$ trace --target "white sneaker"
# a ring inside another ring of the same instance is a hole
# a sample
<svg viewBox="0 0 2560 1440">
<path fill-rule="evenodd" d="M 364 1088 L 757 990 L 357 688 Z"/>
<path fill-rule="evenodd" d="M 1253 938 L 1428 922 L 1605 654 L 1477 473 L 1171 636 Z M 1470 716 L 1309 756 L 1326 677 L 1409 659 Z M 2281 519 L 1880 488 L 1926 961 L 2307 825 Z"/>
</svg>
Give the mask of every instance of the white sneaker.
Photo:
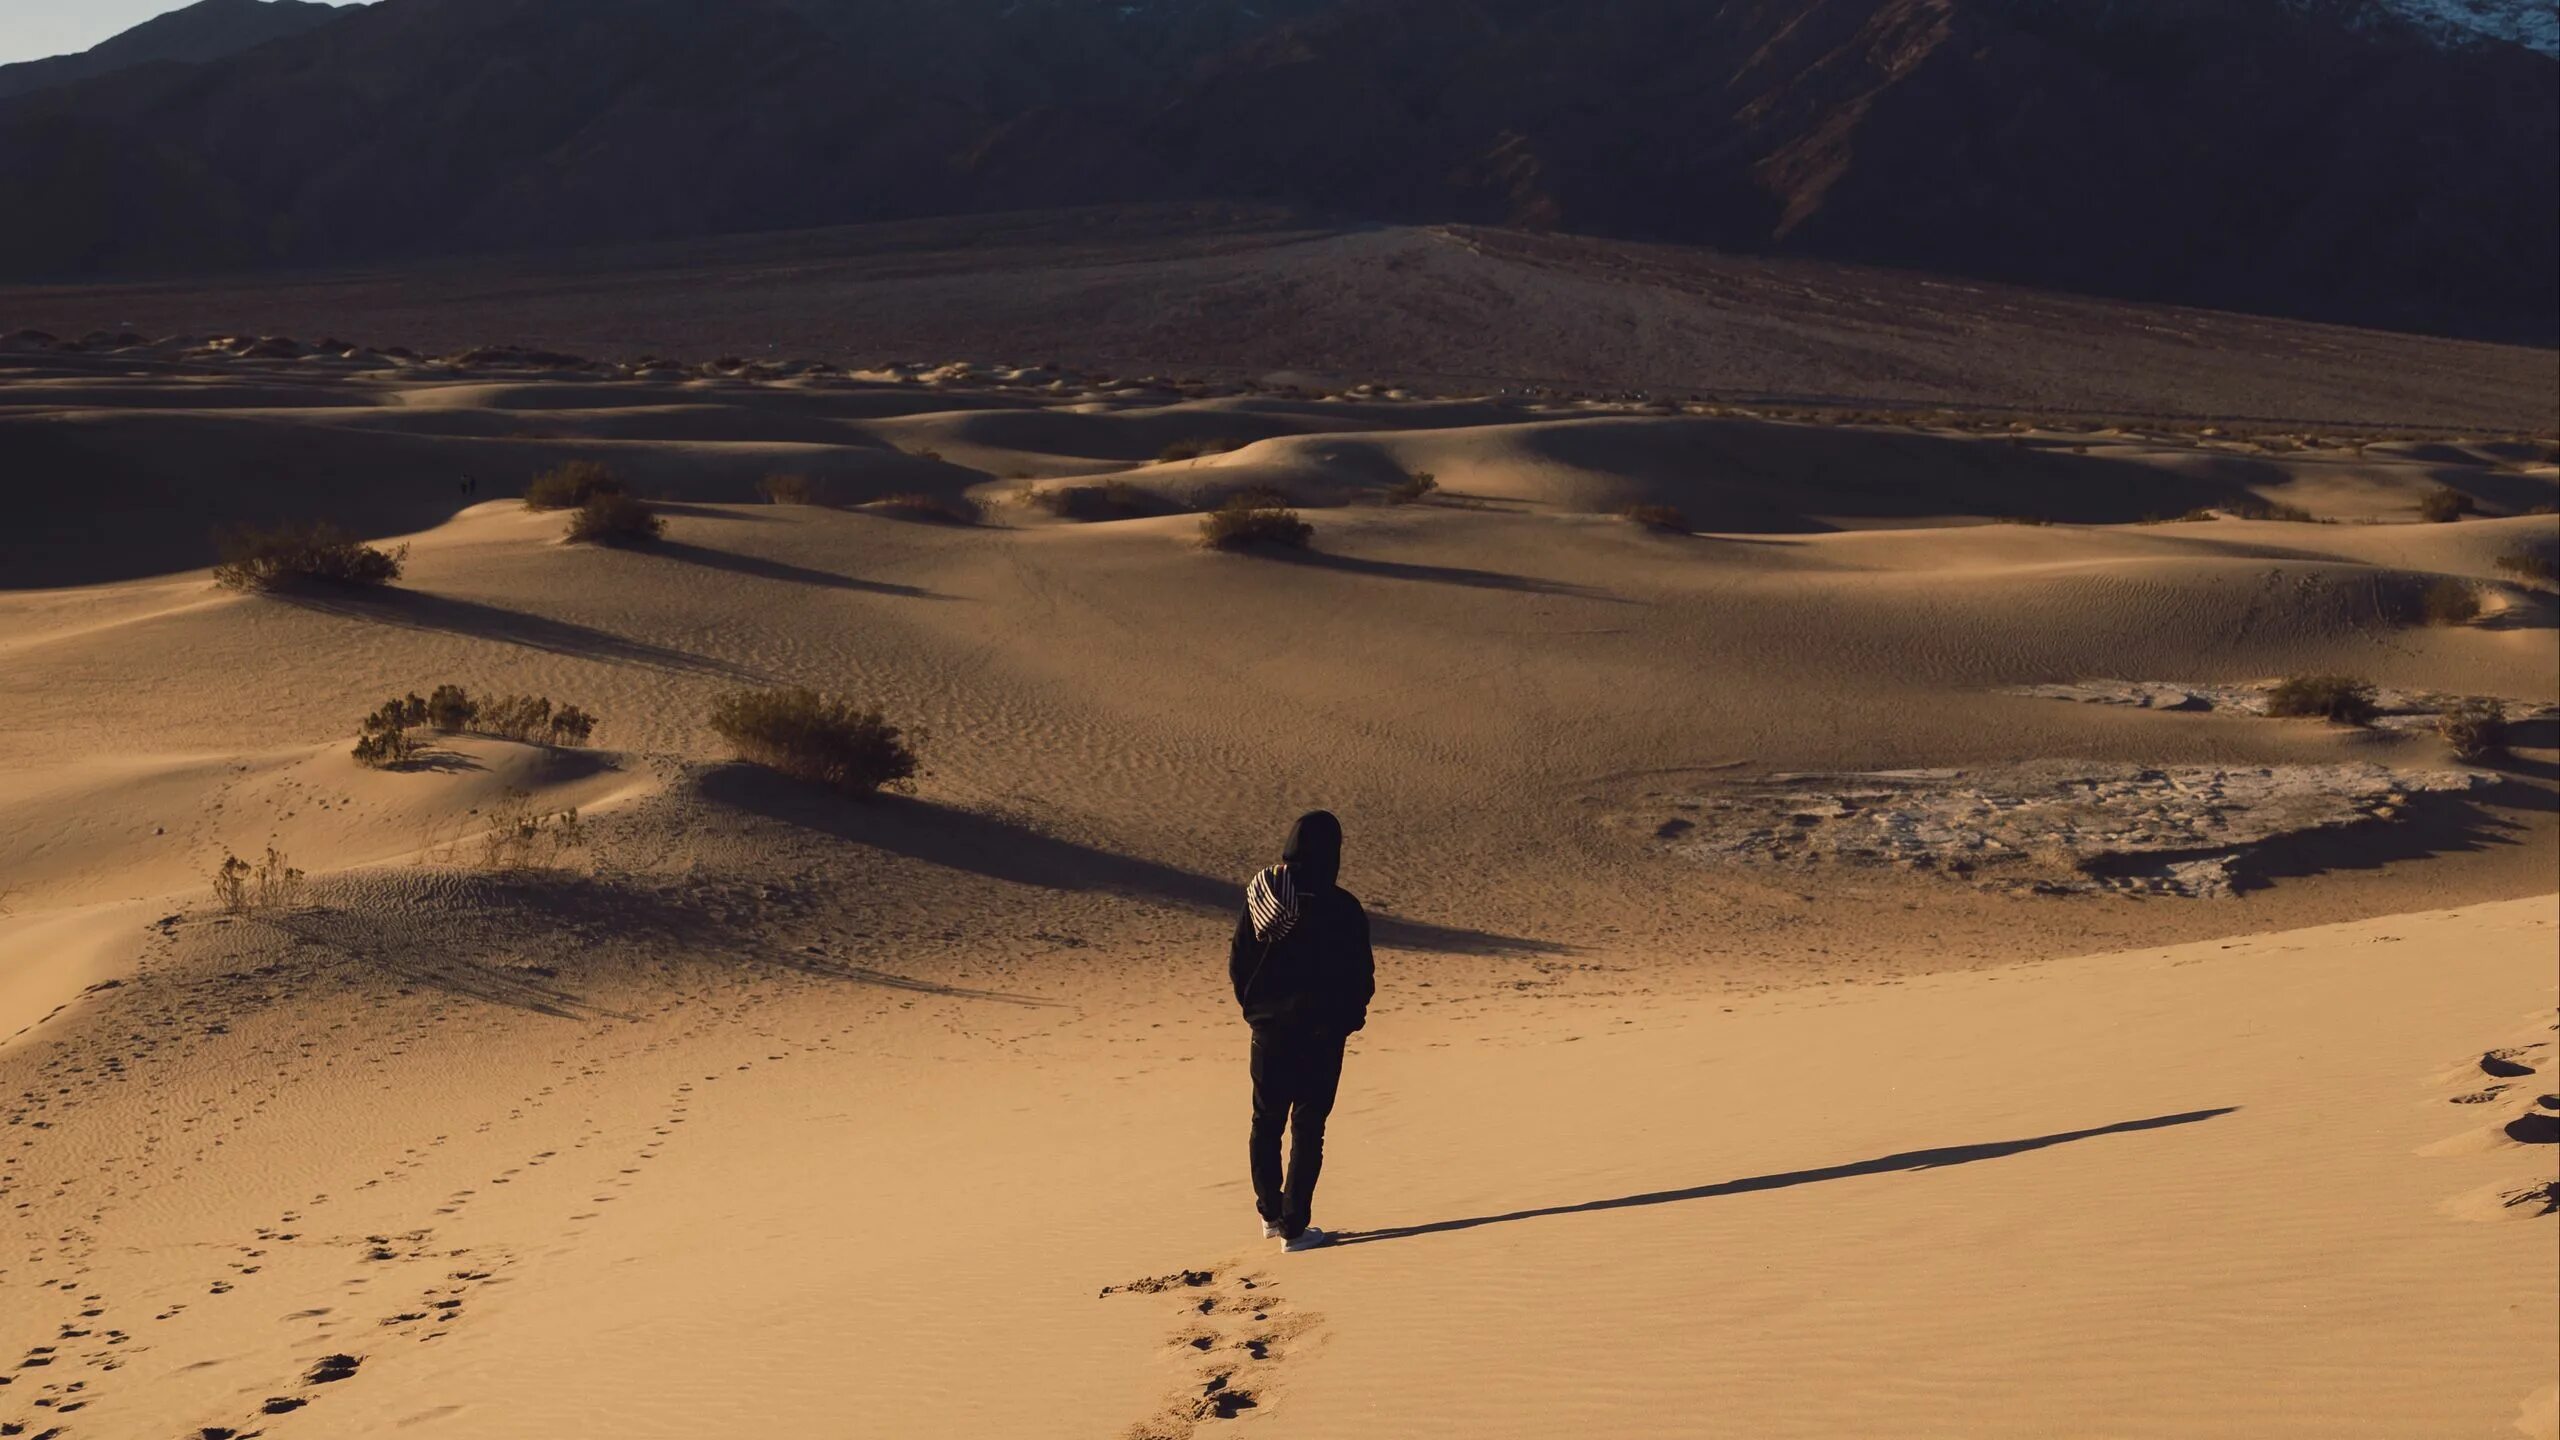
<svg viewBox="0 0 2560 1440">
<path fill-rule="evenodd" d="M 1268 1239 L 1279 1238 L 1283 1232 L 1278 1222 L 1264 1219 L 1261 1223 L 1261 1230 L 1262 1238 Z"/>
<path fill-rule="evenodd" d="M 1285 1241 L 1283 1247 L 1285 1252 L 1294 1253 L 1322 1247 L 1331 1243 L 1331 1236 L 1321 1229 L 1310 1226 L 1296 1237 Z"/>
</svg>

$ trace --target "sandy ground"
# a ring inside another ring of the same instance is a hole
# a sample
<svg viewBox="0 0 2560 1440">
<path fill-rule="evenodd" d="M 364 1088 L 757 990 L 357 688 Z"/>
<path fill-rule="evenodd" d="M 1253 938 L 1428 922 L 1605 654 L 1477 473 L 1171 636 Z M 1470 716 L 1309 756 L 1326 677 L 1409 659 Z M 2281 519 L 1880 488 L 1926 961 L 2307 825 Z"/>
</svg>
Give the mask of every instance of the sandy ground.
<svg viewBox="0 0 2560 1440">
<path fill-rule="evenodd" d="M 0 288 L 0 333 L 30 326 L 70 339 L 99 331 L 283 333 L 310 342 L 329 336 L 443 352 L 508 342 L 607 358 L 810 359 L 857 367 L 901 361 L 1063 365 L 1120 375 L 1307 376 L 1325 384 L 1404 383 L 1443 394 L 1522 389 L 1772 402 L 2471 431 L 2545 430 L 2560 423 L 2560 353 L 2178 307 L 2115 302 L 1909 272 L 1465 226 L 1349 227 L 1243 206 L 1146 206 L 968 217 L 336 272 Z"/>
<path fill-rule="evenodd" d="M 1379 397 L 1047 392 L 1025 376 L 954 383 L 463 376 L 381 361 L 22 374 L 0 397 L 26 524 L 0 559 L 0 1421 L 29 1436 L 640 1435 L 2550 1435 L 2555 1431 L 2554 992 L 2560 677 L 2552 594 L 2498 561 L 2553 544 L 2555 471 L 2530 445 L 2242 443 L 2201 433 L 2002 433 Z M 1348 882 L 1378 916 L 1383 996 L 1354 1056 L 1318 1217 L 1354 1243 L 1291 1257 L 1258 1240 L 1241 1176 L 1242 1040 L 1218 971 L 1239 881 L 1311 804 L 1344 816 Z M 731 762 L 703 718 L 722 691 L 782 683 L 846 692 L 927 733 L 917 793 L 855 805 Z M 384 594 L 240 595 L 198 570 L 206 523 L 321 513 L 409 550 Z M 387 696 L 448 682 L 574 701 L 603 717 L 592 749 L 452 736 L 395 772 L 348 759 L 357 719 Z M 1118 478 L 1178 507 L 1275 486 L 1317 526 L 1305 556 L 1204 553 L 1190 513 L 1078 525 L 1015 501 L 1026 488 Z M 599 455 L 664 503 L 666 540 L 630 551 L 573 547 L 509 496 L 534 466 Z M 817 473 L 848 503 L 911 488 L 985 503 L 984 525 L 741 501 L 776 468 Z M 2402 712 L 2355 728 L 2253 714 L 2273 678 L 2326 670 L 2373 680 Z M 512 807 L 579 810 L 586 838 L 551 864 L 490 864 L 478 838 Z M 213 864 L 273 848 L 307 877 L 289 900 L 241 917 L 210 903 Z M 2512 753 L 2464 765 L 2422 713 L 2459 696 L 2506 703 Z M 2458 480 L 2485 516 L 2414 524 L 2415 496 Z M 2451 583 L 2481 601 L 2474 620 L 2425 625 L 2413 597 Z M 1701 533 L 1650 532 L 1611 513 L 1630 502 L 1679 504 Z M 1197 460 L 1148 463 L 1168 442 L 1246 440 Z M 1440 479 L 1427 504 L 1380 503 L 1414 469 Z M 2254 498 L 2340 523 L 2229 518 Z"/>
</svg>

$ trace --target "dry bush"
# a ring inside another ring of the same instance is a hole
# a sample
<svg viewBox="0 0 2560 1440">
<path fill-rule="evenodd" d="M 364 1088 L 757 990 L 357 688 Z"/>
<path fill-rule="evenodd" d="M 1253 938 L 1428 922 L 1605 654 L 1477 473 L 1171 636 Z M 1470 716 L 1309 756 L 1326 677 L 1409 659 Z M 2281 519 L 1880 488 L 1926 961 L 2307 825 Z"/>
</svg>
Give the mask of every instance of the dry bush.
<svg viewBox="0 0 2560 1440">
<path fill-rule="evenodd" d="M 2545 585 L 2560 583 L 2560 557 L 2550 552 L 2519 548 L 2496 556 L 2493 562 L 2498 569 L 2516 575 L 2520 579 Z"/>
<path fill-rule="evenodd" d="M 771 504 L 812 505 L 820 504 L 821 487 L 808 475 L 797 473 L 778 473 L 765 476 L 758 484 L 758 492 Z"/>
<path fill-rule="evenodd" d="M 916 458 L 933 463 L 943 463 L 944 457 L 938 450 L 930 447 L 921 447 L 911 453 Z"/>
<path fill-rule="evenodd" d="M 245 861 L 228 851 L 210 877 L 216 902 L 225 913 L 239 915 L 259 913 L 288 908 L 300 902 L 305 886 L 305 872 L 291 866 L 282 853 L 270 844 L 256 863 Z"/>
<path fill-rule="evenodd" d="M 1410 504 L 1420 502 L 1439 488 L 1436 476 L 1429 472 L 1417 471 L 1408 474 L 1405 479 L 1389 489 L 1386 497 L 1391 504 Z"/>
<path fill-rule="evenodd" d="M 479 706 L 462 687 L 448 683 L 439 685 L 426 700 L 424 707 L 424 720 L 433 728 L 441 732 L 454 733 L 469 729 L 477 719 Z"/>
<path fill-rule="evenodd" d="M 2505 713 L 2503 703 L 2494 699 L 2475 698 L 2457 701 L 2444 707 L 2438 714 L 2437 731 L 2448 743 L 2457 759 L 2467 763 L 2480 763 L 2504 753 Z"/>
<path fill-rule="evenodd" d="M 405 764 L 415 758 L 419 747 L 409 731 L 427 722 L 429 702 L 413 693 L 391 699 L 360 721 L 360 734 L 351 754 L 358 764 L 373 768 L 385 768 Z"/>
<path fill-rule="evenodd" d="M 2267 714 L 2278 717 L 2321 717 L 2339 724 L 2365 725 L 2377 715 L 2375 687 L 2368 681 L 2341 675 L 2309 675 L 2289 677 L 2277 684 L 2268 694 Z"/>
<path fill-rule="evenodd" d="M 2442 626 L 2465 625 L 2478 618 L 2482 610 L 2482 602 L 2475 588 L 2467 583 L 2447 577 L 2441 577 L 2427 584 L 2420 597 L 2420 608 L 2425 624 Z"/>
<path fill-rule="evenodd" d="M 398 766 L 416 759 L 420 746 L 410 731 L 428 727 L 444 733 L 477 733 L 524 743 L 571 747 L 587 745 L 597 721 L 593 715 L 573 705 L 556 705 L 548 697 L 512 695 L 477 700 L 461 686 L 443 683 L 424 699 L 415 693 L 389 700 L 360 722 L 360 735 L 353 752 L 356 762 L 376 769 Z"/>
<path fill-rule="evenodd" d="M 1645 528 L 1661 532 L 1685 534 L 1693 533 L 1692 526 L 1683 512 L 1673 506 L 1657 504 L 1640 504 L 1628 507 L 1620 513 L 1623 518 Z"/>
<path fill-rule="evenodd" d="M 399 578 L 407 552 L 406 546 L 387 551 L 360 543 L 326 521 L 300 525 L 285 524 L 269 529 L 238 527 L 220 534 L 218 542 L 223 558 L 213 571 L 216 581 L 226 587 L 247 590 L 272 590 L 307 583 L 352 587 L 381 586 Z"/>
<path fill-rule="evenodd" d="M 579 508 L 598 495 L 620 495 L 626 492 L 623 483 L 600 462 L 582 459 L 569 461 L 539 474 L 529 483 L 524 499 L 525 508 L 533 510 L 553 510 Z"/>
<path fill-rule="evenodd" d="M 591 495 L 574 513 L 564 537 L 571 543 L 631 544 L 655 540 L 663 535 L 666 523 L 646 503 L 619 493 Z"/>
<path fill-rule="evenodd" d="M 709 727 L 731 745 L 739 758 L 793 777 L 855 794 L 906 788 L 917 772 L 917 757 L 899 728 L 887 722 L 882 713 L 804 687 L 764 691 L 742 690 L 722 695 L 713 703 Z"/>
<path fill-rule="evenodd" d="M 1242 447 L 1246 442 L 1223 437 L 1197 440 L 1177 440 L 1165 446 L 1157 457 L 1157 463 L 1162 464 L 1196 459 L 1206 455 L 1225 453 Z"/>
<path fill-rule="evenodd" d="M 548 697 L 507 694 L 479 703 L 474 728 L 480 733 L 528 744 L 548 744 L 569 747 L 583 746 L 588 742 L 596 722 L 595 717 L 573 705 L 555 705 Z"/>
<path fill-rule="evenodd" d="M 1314 528 L 1290 509 L 1252 493 L 1235 495 L 1217 510 L 1201 517 L 1202 546 L 1223 551 L 1239 551 L 1261 546 L 1305 549 L 1311 539 Z"/>
<path fill-rule="evenodd" d="M 2477 511 L 2477 504 L 2473 497 L 2448 485 L 2439 485 L 2421 495 L 2416 505 L 2423 521 L 2435 523 L 2451 522 Z"/>
<path fill-rule="evenodd" d="M 489 810 L 490 829 L 480 837 L 480 862 L 485 869 L 504 871 L 556 868 L 570 851 L 584 848 L 586 838 L 578 812 L 574 807 L 554 811 L 537 808 L 528 791 L 510 788 Z"/>
<path fill-rule="evenodd" d="M 1023 493 L 1025 502 L 1065 520 L 1089 522 L 1138 518 L 1162 513 L 1166 507 L 1158 497 L 1123 480 L 1097 485 L 1065 485 L 1036 488 Z"/>
<path fill-rule="evenodd" d="M 918 492 L 888 495 L 868 504 L 867 508 L 917 519 L 964 525 L 978 524 L 982 517 L 981 509 L 975 501 L 963 496 L 939 496 Z"/>
</svg>

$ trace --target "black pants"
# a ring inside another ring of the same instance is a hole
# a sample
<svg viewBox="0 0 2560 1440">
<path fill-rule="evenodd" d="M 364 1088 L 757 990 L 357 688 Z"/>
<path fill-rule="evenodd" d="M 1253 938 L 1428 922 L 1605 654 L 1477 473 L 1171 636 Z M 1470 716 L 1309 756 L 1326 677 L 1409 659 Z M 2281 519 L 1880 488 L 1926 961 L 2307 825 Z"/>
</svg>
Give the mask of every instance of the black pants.
<svg viewBox="0 0 2560 1440">
<path fill-rule="evenodd" d="M 1312 1198 L 1322 1165 L 1326 1121 L 1335 1100 L 1344 1054 L 1345 1037 L 1331 1033 L 1310 1034 L 1256 1027 L 1252 1037 L 1250 1069 L 1252 1093 L 1249 1163 L 1258 1212 L 1267 1221 L 1278 1222 L 1284 1237 L 1294 1238 L 1308 1228 Z M 1285 1182 L 1283 1178 L 1281 1144 L 1284 1125 L 1291 1135 Z"/>
</svg>

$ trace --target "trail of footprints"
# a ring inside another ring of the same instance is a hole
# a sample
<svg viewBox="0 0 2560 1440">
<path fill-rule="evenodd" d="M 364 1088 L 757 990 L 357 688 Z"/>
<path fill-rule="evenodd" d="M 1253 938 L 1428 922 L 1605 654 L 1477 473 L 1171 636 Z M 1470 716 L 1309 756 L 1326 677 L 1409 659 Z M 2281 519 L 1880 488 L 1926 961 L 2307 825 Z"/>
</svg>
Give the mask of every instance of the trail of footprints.
<svg viewBox="0 0 2560 1440">
<path fill-rule="evenodd" d="M 2477 1119 L 2464 1131 L 2425 1147 L 2418 1153 L 2429 1156 L 2498 1153 L 2521 1148 L 2537 1152 L 2541 1175 L 2519 1177 L 2449 1198 L 2442 1206 L 2448 1214 L 2479 1221 L 2560 1216 L 2560 1182 L 2550 1178 L 2551 1151 L 2541 1148 L 2560 1144 L 2560 1083 L 2554 1083 L 2555 1042 L 2544 1037 L 2486 1050 L 2434 1079 L 2435 1084 L 2455 1089 L 2446 1101 L 2469 1109 Z M 2537 1028 L 2547 1034 L 2560 1028 L 2546 1017 L 2536 1015 Z"/>
<path fill-rule="evenodd" d="M 1177 1328 L 1166 1347 L 1188 1378 L 1158 1411 L 1130 1425 L 1124 1440 L 1187 1440 L 1206 1423 L 1233 1419 L 1266 1403 L 1274 1369 L 1315 1327 L 1315 1317 L 1295 1309 L 1273 1289 L 1268 1275 L 1263 1272 L 1186 1270 L 1103 1288 L 1101 1296 L 1128 1295 L 1153 1296 L 1175 1301 Z"/>
</svg>

